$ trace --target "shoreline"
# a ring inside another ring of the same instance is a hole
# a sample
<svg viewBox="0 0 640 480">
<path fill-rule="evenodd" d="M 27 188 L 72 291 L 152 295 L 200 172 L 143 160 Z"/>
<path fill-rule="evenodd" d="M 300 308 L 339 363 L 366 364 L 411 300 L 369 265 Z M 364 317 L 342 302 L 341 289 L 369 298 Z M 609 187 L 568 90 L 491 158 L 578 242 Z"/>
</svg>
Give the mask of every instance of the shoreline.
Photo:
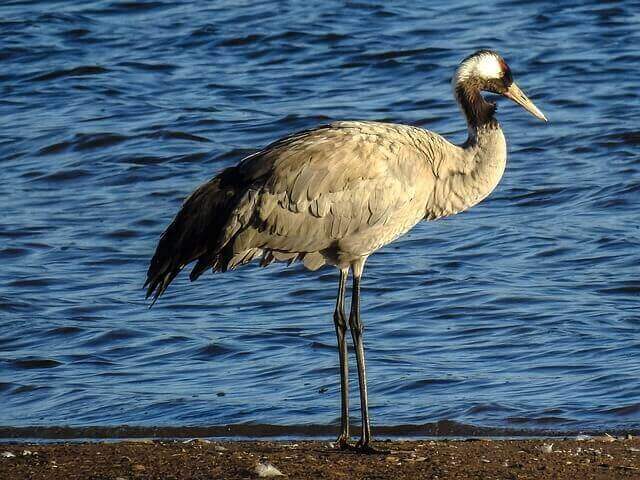
<svg viewBox="0 0 640 480">
<path fill-rule="evenodd" d="M 595 438 L 586 436 L 581 439 L 496 440 L 492 439 L 385 441 L 375 442 L 375 446 L 388 452 L 374 455 L 363 455 L 337 450 L 331 441 L 214 441 L 206 439 L 174 440 L 169 441 L 144 439 L 130 441 L 77 443 L 62 442 L 45 444 L 13 443 L 0 443 L 0 478 L 44 480 L 81 479 L 208 479 L 213 478 L 234 479 L 259 478 L 259 472 L 271 464 L 288 479 L 342 478 L 349 479 L 405 479 L 428 478 L 466 480 L 482 478 L 574 480 L 578 478 L 591 479 L 640 479 L 640 438 L 604 436 Z"/>
<path fill-rule="evenodd" d="M 307 425 L 290 425 L 252 424 L 241 424 L 200 426 L 137 426 L 133 425 L 103 426 L 24 426 L 20 427 L 0 426 L 0 442 L 66 440 L 70 441 L 109 440 L 120 440 L 142 438 L 172 439 L 207 438 L 226 440 L 281 440 L 286 439 L 327 440 L 336 436 L 340 426 L 311 424 Z M 380 439 L 466 439 L 478 437 L 487 437 L 497 439 L 571 438 L 581 435 L 587 435 L 595 437 L 607 434 L 615 436 L 640 436 L 640 428 L 622 428 L 546 429 L 494 427 L 483 427 L 444 420 L 438 422 L 423 424 L 407 424 L 391 426 L 374 426 L 373 434 Z M 356 425 L 351 425 L 351 432 L 358 434 L 360 428 Z"/>
</svg>

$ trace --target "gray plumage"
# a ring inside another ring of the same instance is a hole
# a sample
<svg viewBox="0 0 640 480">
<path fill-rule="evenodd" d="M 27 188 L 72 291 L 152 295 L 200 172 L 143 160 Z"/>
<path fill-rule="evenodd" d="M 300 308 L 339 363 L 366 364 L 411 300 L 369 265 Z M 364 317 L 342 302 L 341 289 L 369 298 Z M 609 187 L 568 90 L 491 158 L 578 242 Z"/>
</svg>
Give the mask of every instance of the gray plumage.
<svg viewBox="0 0 640 480">
<path fill-rule="evenodd" d="M 438 135 L 415 127 L 372 122 L 338 122 L 292 135 L 269 146 L 223 172 L 197 189 L 185 202 L 181 210 L 163 236 L 150 273 L 158 275 L 157 294 L 161 293 L 182 267 L 197 259 L 190 278 L 194 281 L 204 270 L 227 271 L 261 256 L 263 266 L 274 260 L 301 260 L 307 268 L 316 269 L 326 263 L 345 268 L 357 259 L 366 256 L 405 233 L 422 219 L 435 219 L 462 211 L 480 201 L 494 188 L 504 171 L 506 152 L 503 134 L 495 128 L 490 135 L 459 148 Z M 492 161 L 483 161 L 489 155 Z"/>
<path fill-rule="evenodd" d="M 416 127 L 385 123 L 358 121 L 338 122 L 297 133 L 277 141 L 222 172 L 192 192 L 162 236 L 148 271 L 146 295 L 156 301 L 183 267 L 195 261 L 190 277 L 194 281 L 206 270 L 227 271 L 259 258 L 263 266 L 275 261 L 302 261 L 308 269 L 314 270 L 326 264 L 337 266 L 341 272 L 341 297 L 350 267 L 358 284 L 366 258 L 373 252 L 407 232 L 421 220 L 433 220 L 463 211 L 484 199 L 498 184 L 506 166 L 506 145 L 503 133 L 494 117 L 495 106 L 485 101 L 479 91 L 489 90 L 512 98 L 537 116 L 542 115 L 515 85 L 505 61 L 494 52 L 480 51 L 464 60 L 454 76 L 454 93 L 467 119 L 469 138 L 462 146 L 454 145 L 438 134 Z M 346 323 L 340 299 L 334 318 L 341 348 L 340 332 Z M 340 444 L 347 445 L 348 423 L 345 428 L 345 374 L 343 370 L 343 428 Z M 351 327 L 362 330 L 358 314 L 352 304 Z M 366 411 L 366 382 L 361 386 L 361 399 Z M 368 447 L 369 435 L 363 431 L 360 447 Z M 346 348 L 340 362 L 346 365 Z M 364 358 L 362 353 L 362 375 L 364 379 Z"/>
</svg>

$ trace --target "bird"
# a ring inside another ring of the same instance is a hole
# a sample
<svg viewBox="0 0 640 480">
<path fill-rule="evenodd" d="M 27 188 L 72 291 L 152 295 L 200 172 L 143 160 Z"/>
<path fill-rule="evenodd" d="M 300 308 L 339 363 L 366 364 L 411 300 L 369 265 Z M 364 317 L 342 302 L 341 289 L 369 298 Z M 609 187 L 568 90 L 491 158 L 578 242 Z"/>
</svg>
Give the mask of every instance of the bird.
<svg viewBox="0 0 640 480">
<path fill-rule="evenodd" d="M 339 272 L 338 290 L 333 316 L 338 348 L 341 394 L 341 425 L 336 447 L 363 453 L 381 452 L 373 445 L 369 416 L 363 333 L 364 329 L 360 314 L 361 279 L 367 258 L 377 250 L 406 233 L 422 220 L 431 221 L 459 213 L 479 203 L 493 191 L 505 172 L 507 153 L 505 137 L 496 117 L 496 103 L 484 98 L 482 91 L 509 98 L 539 119 L 547 122 L 546 117 L 514 82 L 511 70 L 502 56 L 495 51 L 482 49 L 464 58 L 458 66 L 452 80 L 453 94 L 466 120 L 469 138 L 458 146 L 438 134 L 415 126 L 369 121 L 339 121 L 298 132 L 277 140 L 222 171 L 191 193 L 161 236 L 149 266 L 145 284 L 147 297 L 155 302 L 184 267 L 195 262 L 189 278 L 194 282 L 204 271 L 225 272 L 259 259 L 261 266 L 275 262 L 300 262 L 311 271 L 326 265 L 336 266 Z M 361 420 L 360 439 L 353 445 L 350 438 L 347 327 L 350 331 L 355 353 L 358 377 Z M 349 317 L 345 312 L 345 292 L 350 272 L 352 283 Z"/>
</svg>

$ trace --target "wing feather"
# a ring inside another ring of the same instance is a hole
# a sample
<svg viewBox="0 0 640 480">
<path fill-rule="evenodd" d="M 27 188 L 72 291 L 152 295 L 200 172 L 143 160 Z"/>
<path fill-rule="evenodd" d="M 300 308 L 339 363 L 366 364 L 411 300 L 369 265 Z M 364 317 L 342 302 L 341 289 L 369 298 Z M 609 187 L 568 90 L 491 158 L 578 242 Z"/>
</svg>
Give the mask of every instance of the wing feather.
<svg viewBox="0 0 640 480">
<path fill-rule="evenodd" d="M 433 194 L 433 181 L 439 159 L 429 153 L 437 150 L 431 143 L 445 141 L 436 135 L 413 127 L 372 122 L 337 122 L 286 137 L 249 156 L 193 193 L 162 237 L 148 273 L 148 294 L 157 299 L 183 267 L 193 261 L 198 261 L 191 275 L 193 281 L 208 268 L 223 271 L 243 264 L 261 255 L 265 265 L 279 258 L 291 260 L 302 259 L 309 268 L 316 268 L 323 263 L 321 252 L 329 248 L 337 249 L 349 244 L 353 250 L 363 252 L 372 245 L 383 245 L 386 229 L 394 236 L 410 227 Z"/>
</svg>

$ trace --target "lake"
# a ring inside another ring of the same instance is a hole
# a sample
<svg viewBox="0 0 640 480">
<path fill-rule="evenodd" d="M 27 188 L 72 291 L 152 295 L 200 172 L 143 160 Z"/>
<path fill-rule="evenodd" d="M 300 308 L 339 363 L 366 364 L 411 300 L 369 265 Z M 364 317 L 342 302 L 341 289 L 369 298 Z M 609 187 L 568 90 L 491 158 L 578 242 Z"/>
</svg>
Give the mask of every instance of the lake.
<svg viewBox="0 0 640 480">
<path fill-rule="evenodd" d="M 500 100 L 498 115 L 508 140 L 509 158 L 504 178 L 492 195 L 478 206 L 455 217 L 423 223 L 370 258 L 364 275 L 362 304 L 373 427 L 450 421 L 465 425 L 537 430 L 640 429 L 640 69 L 640 11 L 636 2 L 467 1 L 435 2 L 328 1 L 286 2 L 124 1 L 48 2 L 8 0 L 0 8 L 0 150 L 2 214 L 0 222 L 0 426 L 32 426 L 273 424 L 283 426 L 340 424 L 338 358 L 332 315 L 339 274 L 331 267 L 309 273 L 300 265 L 249 266 L 224 274 L 206 274 L 192 285 L 183 273 L 151 310 L 141 287 L 158 238 L 191 190 L 223 169 L 287 133 L 343 118 L 407 123 L 435 131 L 460 144 L 466 137 L 466 126 L 451 93 L 450 79 L 460 60 L 479 48 L 497 49 L 510 64 L 515 79 L 550 120 L 546 126 L 507 100 Z M 357 419 L 357 381 L 352 369 L 352 416 Z"/>
</svg>

